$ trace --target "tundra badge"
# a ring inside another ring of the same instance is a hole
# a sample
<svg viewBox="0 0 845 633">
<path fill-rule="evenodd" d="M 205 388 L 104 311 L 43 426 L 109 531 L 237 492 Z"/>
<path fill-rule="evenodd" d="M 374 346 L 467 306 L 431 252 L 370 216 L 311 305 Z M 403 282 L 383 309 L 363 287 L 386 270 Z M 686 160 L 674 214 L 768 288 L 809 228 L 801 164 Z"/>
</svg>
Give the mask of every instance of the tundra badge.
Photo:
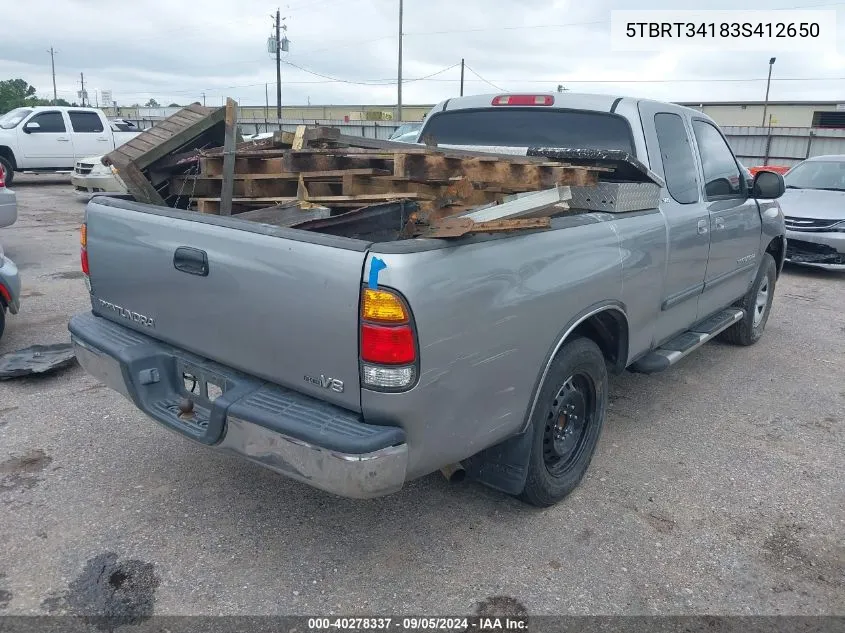
<svg viewBox="0 0 845 633">
<path fill-rule="evenodd" d="M 328 377 L 321 374 L 319 378 L 312 377 L 307 375 L 304 376 L 304 380 L 314 385 L 340 393 L 344 392 L 344 382 L 337 379 Z"/>
<path fill-rule="evenodd" d="M 104 300 L 97 297 L 97 299 L 101 308 L 112 311 L 124 318 L 144 326 L 151 328 L 155 328 L 155 320 L 151 317 L 135 312 L 123 307 Z"/>
</svg>

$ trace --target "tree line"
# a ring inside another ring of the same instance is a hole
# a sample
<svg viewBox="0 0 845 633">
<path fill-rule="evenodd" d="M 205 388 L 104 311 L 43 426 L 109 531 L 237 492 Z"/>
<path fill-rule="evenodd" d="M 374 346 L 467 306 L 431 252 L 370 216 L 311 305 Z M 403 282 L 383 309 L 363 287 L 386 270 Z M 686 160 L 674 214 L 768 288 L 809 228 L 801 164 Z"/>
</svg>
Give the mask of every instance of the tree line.
<svg viewBox="0 0 845 633">
<path fill-rule="evenodd" d="M 0 116 L 13 109 L 20 107 L 47 106 L 51 105 L 77 107 L 81 104 L 72 102 L 59 98 L 54 103 L 52 99 L 43 99 L 38 97 L 36 88 L 23 79 L 18 78 L 14 79 L 0 80 Z M 152 97 L 143 105 L 136 103 L 129 107 L 137 108 L 142 107 L 163 107 Z M 172 103 L 167 107 L 181 107 L 176 103 Z"/>
</svg>

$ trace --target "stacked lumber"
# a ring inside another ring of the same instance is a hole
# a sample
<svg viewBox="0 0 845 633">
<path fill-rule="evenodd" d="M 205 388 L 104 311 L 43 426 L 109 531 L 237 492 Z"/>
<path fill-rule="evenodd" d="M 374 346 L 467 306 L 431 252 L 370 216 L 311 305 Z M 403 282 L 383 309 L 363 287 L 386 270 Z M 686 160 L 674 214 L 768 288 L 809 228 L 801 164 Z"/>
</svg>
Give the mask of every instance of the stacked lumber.
<svg viewBox="0 0 845 633">
<path fill-rule="evenodd" d="M 365 207 L 397 201 L 413 201 L 416 211 L 404 235 L 438 235 L 438 221 L 470 213 L 474 208 L 499 205 L 516 195 L 571 186 L 592 186 L 598 181 L 599 174 L 612 169 L 593 165 L 576 165 L 537 157 L 515 156 L 443 149 L 344 136 L 336 128 L 300 128 L 295 132 L 278 132 L 271 138 L 236 145 L 232 189 L 232 214 L 267 222 L 277 210 L 279 226 L 297 226 L 299 217 L 291 209 L 302 211 L 301 222 L 338 216 Z M 221 147 L 172 158 L 171 163 L 186 172 L 171 176 L 166 194 L 180 205 L 206 214 L 220 214 L 226 157 Z M 481 230 L 507 230 L 544 228 L 549 222 L 526 216 L 524 211 L 518 215 L 484 216 L 487 220 L 500 222 L 494 226 L 468 218 L 443 224 L 441 232 L 451 237 Z M 562 189 L 555 205 L 544 205 L 546 217 L 568 210 L 565 200 L 568 190 Z"/>
<path fill-rule="evenodd" d="M 544 229 L 551 226 L 550 218 L 576 209 L 618 212 L 655 207 L 660 180 L 624 151 L 531 147 L 524 156 L 376 140 L 342 135 L 337 128 L 298 126 L 295 132 L 276 132 L 271 138 L 243 142 L 237 128 L 236 103 L 230 99 L 224 108 L 209 109 L 193 106 L 185 108 L 106 156 L 104 162 L 117 167 L 131 195 L 143 202 L 192 210 L 206 214 L 236 215 L 245 220 L 372 240 L 403 239 L 413 237 L 458 237 L 470 233 Z"/>
</svg>

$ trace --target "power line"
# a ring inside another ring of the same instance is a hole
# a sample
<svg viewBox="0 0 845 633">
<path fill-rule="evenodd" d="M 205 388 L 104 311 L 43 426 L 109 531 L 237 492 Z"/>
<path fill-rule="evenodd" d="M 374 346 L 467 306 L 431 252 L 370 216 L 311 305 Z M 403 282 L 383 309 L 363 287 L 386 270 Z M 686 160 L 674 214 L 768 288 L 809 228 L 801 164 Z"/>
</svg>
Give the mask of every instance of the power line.
<svg viewBox="0 0 845 633">
<path fill-rule="evenodd" d="M 305 68 L 287 60 L 283 60 L 284 63 L 300 70 L 306 73 L 334 82 L 358 85 L 385 86 L 394 85 L 397 81 L 393 79 L 350 80 L 348 80 L 324 74 Z M 450 66 L 434 72 L 426 76 L 412 79 L 403 79 L 402 84 L 419 81 L 423 81 L 457 67 L 459 64 L 457 63 Z M 306 82 L 287 82 L 290 83 L 308 83 Z M 322 82 L 313 82 L 317 84 Z"/>
<path fill-rule="evenodd" d="M 766 78 L 685 79 L 593 79 L 587 80 L 559 79 L 496 78 L 495 82 L 508 83 L 537 84 L 550 84 L 555 85 L 563 81 L 569 84 L 638 84 L 671 83 L 708 83 L 765 82 Z M 234 89 L 264 86 L 267 82 L 244 84 L 213 88 L 180 89 L 160 88 L 137 92 L 120 92 L 121 95 L 134 97 L 158 94 L 189 95 L 196 94 L 202 96 L 203 92 L 217 92 Z M 290 85 L 321 85 L 337 83 L 372 86 L 389 86 L 396 82 L 392 79 L 376 79 L 364 81 L 353 81 L 336 78 L 326 78 L 318 80 L 285 81 Z M 460 64 L 456 64 L 423 77 L 408 79 L 403 79 L 403 83 L 427 81 L 432 82 L 460 82 L 460 79 L 446 78 L 433 78 L 437 75 L 452 69 Z M 814 77 L 812 78 L 773 78 L 771 82 L 845 81 L 845 77 Z M 469 66 L 464 66 L 480 79 L 465 79 L 465 83 L 484 83 L 502 91 L 506 90 L 480 76 Z M 57 90 L 58 94 L 78 96 L 76 92 L 68 90 Z M 323 75 L 302 68 L 306 72 L 322 77 Z"/>
<path fill-rule="evenodd" d="M 479 74 L 470 66 L 465 64 L 465 67 L 477 77 L 484 82 L 488 84 L 499 91 L 503 91 L 504 89 L 489 81 L 485 79 Z"/>
</svg>

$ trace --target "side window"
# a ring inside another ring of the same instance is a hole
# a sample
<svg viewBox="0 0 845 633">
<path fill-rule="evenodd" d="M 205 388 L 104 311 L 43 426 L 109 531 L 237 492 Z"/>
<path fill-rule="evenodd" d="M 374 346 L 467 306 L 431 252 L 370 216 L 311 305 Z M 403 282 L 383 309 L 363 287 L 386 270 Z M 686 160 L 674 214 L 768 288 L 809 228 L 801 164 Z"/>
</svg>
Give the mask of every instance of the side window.
<svg viewBox="0 0 845 633">
<path fill-rule="evenodd" d="M 679 115 L 671 113 L 657 113 L 654 118 L 655 127 L 668 191 L 674 200 L 682 204 L 694 203 L 699 201 L 699 188 L 697 176 L 697 171 L 689 138 L 683 120 Z"/>
<path fill-rule="evenodd" d="M 710 123 L 699 120 L 693 120 L 693 127 L 701 158 L 705 182 L 705 193 L 708 199 L 743 197 L 743 177 L 732 153 L 718 129 Z"/>
<path fill-rule="evenodd" d="M 66 130 L 63 118 L 61 112 L 42 112 L 31 118 L 27 123 L 38 123 L 39 129 L 30 131 L 34 133 L 64 133 Z"/>
<path fill-rule="evenodd" d="M 69 116 L 74 133 L 99 133 L 104 131 L 103 125 L 99 115 L 93 112 L 69 111 Z"/>
</svg>

